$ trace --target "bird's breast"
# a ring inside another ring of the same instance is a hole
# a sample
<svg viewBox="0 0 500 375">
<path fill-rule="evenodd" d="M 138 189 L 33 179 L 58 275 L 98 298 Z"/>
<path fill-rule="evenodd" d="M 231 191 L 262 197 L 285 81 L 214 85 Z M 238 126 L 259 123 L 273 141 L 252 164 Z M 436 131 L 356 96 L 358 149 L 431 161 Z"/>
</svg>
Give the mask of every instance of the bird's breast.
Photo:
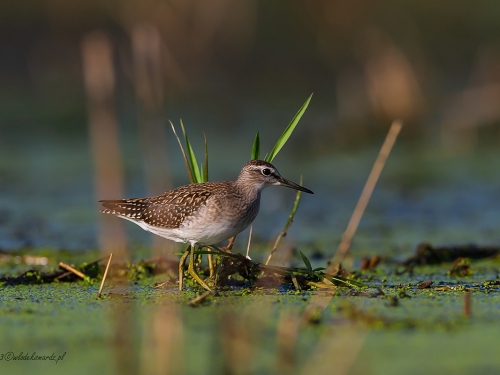
<svg viewBox="0 0 500 375">
<path fill-rule="evenodd" d="M 185 235 L 187 241 L 195 241 L 200 244 L 210 245 L 215 244 L 228 239 L 236 235 L 246 229 L 254 220 L 258 213 L 260 205 L 260 195 L 249 202 L 242 199 L 229 200 L 233 203 L 228 203 L 228 199 L 214 199 L 203 206 L 193 215 L 184 221 L 180 228 Z"/>
</svg>

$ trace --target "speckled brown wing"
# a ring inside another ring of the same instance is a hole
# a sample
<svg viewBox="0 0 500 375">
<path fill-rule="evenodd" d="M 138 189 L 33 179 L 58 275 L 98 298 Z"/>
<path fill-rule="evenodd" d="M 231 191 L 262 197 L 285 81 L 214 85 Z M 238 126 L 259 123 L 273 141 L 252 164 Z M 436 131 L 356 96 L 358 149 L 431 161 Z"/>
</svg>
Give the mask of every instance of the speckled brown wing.
<svg viewBox="0 0 500 375">
<path fill-rule="evenodd" d="M 164 193 L 158 196 L 149 198 L 140 198 L 116 200 L 104 200 L 100 201 L 105 208 L 101 212 L 125 217 L 134 220 L 139 220 L 153 226 L 167 228 L 179 228 L 186 218 L 192 215 L 203 206 L 209 197 L 217 192 L 224 184 L 223 182 L 213 183 L 205 183 L 186 185 Z"/>
</svg>

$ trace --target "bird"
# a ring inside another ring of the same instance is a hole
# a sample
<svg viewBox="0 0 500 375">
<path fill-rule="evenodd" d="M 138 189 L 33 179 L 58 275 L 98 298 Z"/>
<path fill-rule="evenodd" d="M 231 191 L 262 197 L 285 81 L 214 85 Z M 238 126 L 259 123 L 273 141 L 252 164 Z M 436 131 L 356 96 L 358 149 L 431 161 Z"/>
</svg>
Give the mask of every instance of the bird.
<svg viewBox="0 0 500 375">
<path fill-rule="evenodd" d="M 182 284 L 185 259 L 190 255 L 188 271 L 195 280 L 206 290 L 211 291 L 204 281 L 197 275 L 194 269 L 194 247 L 211 246 L 231 238 L 246 229 L 256 218 L 260 208 L 261 192 L 267 187 L 276 185 L 283 186 L 307 193 L 314 194 L 311 190 L 282 177 L 277 168 L 267 161 L 259 160 L 250 160 L 244 165 L 235 181 L 206 182 L 184 185 L 154 197 L 122 199 L 114 200 L 99 200 L 103 207 L 100 212 L 106 214 L 111 214 L 139 225 L 142 229 L 172 241 L 190 244 L 188 248 L 181 258 L 179 265 L 179 290 L 182 290 Z"/>
</svg>

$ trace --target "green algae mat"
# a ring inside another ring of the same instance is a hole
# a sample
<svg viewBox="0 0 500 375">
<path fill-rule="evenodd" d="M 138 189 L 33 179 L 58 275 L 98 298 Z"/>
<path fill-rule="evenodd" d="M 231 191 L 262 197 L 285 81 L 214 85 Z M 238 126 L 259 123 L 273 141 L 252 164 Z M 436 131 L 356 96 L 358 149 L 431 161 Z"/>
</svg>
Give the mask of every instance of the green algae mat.
<svg viewBox="0 0 500 375">
<path fill-rule="evenodd" d="M 180 294 L 173 282 L 159 289 L 153 286 L 162 279 L 162 275 L 123 282 L 107 281 L 101 300 L 96 298 L 100 283 L 79 281 L 20 285 L 2 284 L 0 298 L 0 373 L 75 374 L 99 373 L 104 374 L 273 374 L 277 373 L 298 374 L 496 374 L 500 372 L 500 359 L 497 342 L 500 335 L 500 287 L 498 258 L 462 262 L 462 269 L 446 263 L 413 267 L 404 271 L 384 262 L 376 269 L 355 272 L 356 279 L 366 284 L 367 288 L 338 287 L 330 290 L 313 289 L 298 292 L 290 288 L 228 288 L 195 304 L 187 303 L 202 292 L 191 288 Z"/>
</svg>

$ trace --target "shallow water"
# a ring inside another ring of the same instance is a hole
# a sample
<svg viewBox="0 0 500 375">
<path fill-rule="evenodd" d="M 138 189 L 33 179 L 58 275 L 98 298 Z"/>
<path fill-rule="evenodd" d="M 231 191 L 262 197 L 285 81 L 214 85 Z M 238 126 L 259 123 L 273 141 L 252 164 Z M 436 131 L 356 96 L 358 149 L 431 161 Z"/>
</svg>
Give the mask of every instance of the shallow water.
<svg viewBox="0 0 500 375">
<path fill-rule="evenodd" d="M 352 245 L 353 254 L 360 255 L 376 253 L 390 254 L 402 257 L 409 255 L 418 243 L 426 241 L 436 245 L 464 243 L 496 244 L 500 242 L 497 227 L 500 217 L 498 206 L 500 192 L 496 187 L 500 184 L 496 149 L 479 150 L 471 153 L 451 156 L 438 146 L 423 142 L 415 143 L 403 140 L 394 148 L 368 206 Z M 85 134 L 64 135 L 46 134 L 35 137 L 22 137 L 15 133 L 5 133 L 4 147 L 0 148 L 2 183 L 0 189 L 0 249 L 16 249 L 26 247 L 46 247 L 80 250 L 97 247 L 98 204 L 93 192 L 92 163 Z M 304 175 L 304 185 L 314 191 L 315 195 L 304 195 L 293 225 L 286 239 L 290 244 L 298 243 L 306 252 L 318 250 L 329 256 L 337 245 L 350 217 L 378 151 L 378 144 L 364 149 L 317 155 L 294 156 L 291 147 L 285 147 L 274 163 L 286 178 L 297 181 Z M 272 187 L 264 191 L 261 211 L 254 225 L 254 241 L 265 243 L 273 239 L 282 229 L 294 200 L 293 190 Z M 211 180 L 234 179 L 247 157 L 239 145 L 233 145 L 224 138 L 208 133 L 211 153 Z M 127 137 L 124 146 L 127 196 L 145 196 L 141 161 L 131 157 L 138 145 Z M 165 162 L 171 168 L 174 186 L 184 184 L 187 180 L 180 154 L 169 137 L 169 154 L 173 159 Z M 149 243 L 149 235 L 127 221 L 124 225 L 132 244 L 141 246 Z M 245 247 L 247 231 L 240 235 L 240 250 Z M 227 153 L 236 155 L 230 160 L 224 157 Z"/>
</svg>

